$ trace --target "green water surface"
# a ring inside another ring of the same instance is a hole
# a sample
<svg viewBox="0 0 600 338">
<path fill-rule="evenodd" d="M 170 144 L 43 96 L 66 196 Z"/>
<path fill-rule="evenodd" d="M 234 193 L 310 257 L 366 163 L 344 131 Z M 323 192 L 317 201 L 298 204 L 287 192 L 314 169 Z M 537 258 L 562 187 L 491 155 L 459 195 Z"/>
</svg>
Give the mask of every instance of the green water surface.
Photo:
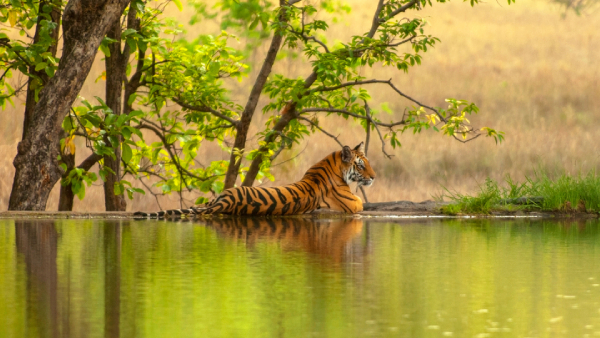
<svg viewBox="0 0 600 338">
<path fill-rule="evenodd" d="M 600 225 L 599 221 L 467 220 L 404 221 L 396 223 L 355 219 L 333 221 L 297 219 L 239 219 L 235 220 L 213 220 L 208 223 L 181 223 L 161 221 L 57 220 L 0 220 L 0 337 L 482 337 L 591 337 L 600 335 Z"/>
</svg>

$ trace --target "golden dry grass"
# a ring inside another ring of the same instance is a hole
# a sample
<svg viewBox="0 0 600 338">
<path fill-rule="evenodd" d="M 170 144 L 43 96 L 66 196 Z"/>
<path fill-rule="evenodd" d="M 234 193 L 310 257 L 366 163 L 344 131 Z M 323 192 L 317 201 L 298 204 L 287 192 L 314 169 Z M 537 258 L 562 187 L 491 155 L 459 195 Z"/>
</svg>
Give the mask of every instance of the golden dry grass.
<svg viewBox="0 0 600 338">
<path fill-rule="evenodd" d="M 465 193 L 471 192 L 488 176 L 501 181 L 506 174 L 518 179 L 531 173 L 536 168 L 574 172 L 581 170 L 600 169 L 600 133 L 597 122 L 600 118 L 600 69 L 597 62 L 600 58 L 600 13 L 579 17 L 570 14 L 563 20 L 559 9 L 541 0 L 527 0 L 509 6 L 502 2 L 483 3 L 472 9 L 467 3 L 457 2 L 428 8 L 418 13 L 432 24 L 428 32 L 440 38 L 443 42 L 425 55 L 423 65 L 413 69 L 407 74 L 388 68 L 363 71 L 379 79 L 393 79 L 399 88 L 420 101 L 435 106 L 444 106 L 444 98 L 450 97 L 468 99 L 478 104 L 482 112 L 470 120 L 477 126 L 490 126 L 506 132 L 506 141 L 496 146 L 492 140 L 483 138 L 463 144 L 430 131 L 415 136 L 411 133 L 401 136 L 402 148 L 395 150 L 393 160 L 384 159 L 380 152 L 380 142 L 374 137 L 368 153 L 379 177 L 368 191 L 370 201 L 405 200 L 424 200 L 441 191 L 440 185 Z M 7 208 L 14 170 L 12 164 L 21 131 L 22 107 L 19 103 L 16 108 L 3 111 L 0 141 L 0 211 Z M 292 151 L 281 156 L 276 163 L 297 155 L 294 159 L 273 169 L 277 181 L 268 185 L 287 183 L 299 179 L 310 165 L 338 147 L 334 141 L 323 135 L 315 135 Z M 367 1 L 352 0 L 353 13 L 330 30 L 333 36 L 339 39 L 365 31 L 372 17 L 371 5 Z M 330 133 L 339 134 L 344 143 L 355 145 L 365 137 L 355 122 L 342 122 L 335 117 L 323 124 Z M 390 90 L 371 87 L 374 107 L 379 102 L 388 102 L 399 118 L 408 102 L 397 97 Z M 85 201 L 75 201 L 75 211 L 103 210 L 102 190 L 99 184 L 90 189 Z M 308 65 L 295 60 L 283 60 L 273 70 L 296 76 L 306 76 L 310 71 Z M 103 94 L 103 83 L 93 83 L 101 67 L 96 65 L 81 94 L 86 97 Z M 158 208 L 152 196 L 141 196 L 128 204 L 131 210 Z M 251 81 L 245 81 L 241 87 L 232 86 L 234 98 L 243 103 Z M 204 155 L 207 160 L 228 158 L 227 154 L 209 145 Z M 161 202 L 161 207 L 174 207 L 178 205 L 176 196 L 169 196 Z M 55 187 L 47 209 L 56 211 L 58 191 Z M 254 131 L 262 125 L 263 116 L 257 113 Z M 256 52 L 252 59 L 261 60 L 264 49 Z M 201 27 L 197 26 L 187 32 L 192 36 Z M 255 137 L 249 146 L 257 146 Z"/>
</svg>

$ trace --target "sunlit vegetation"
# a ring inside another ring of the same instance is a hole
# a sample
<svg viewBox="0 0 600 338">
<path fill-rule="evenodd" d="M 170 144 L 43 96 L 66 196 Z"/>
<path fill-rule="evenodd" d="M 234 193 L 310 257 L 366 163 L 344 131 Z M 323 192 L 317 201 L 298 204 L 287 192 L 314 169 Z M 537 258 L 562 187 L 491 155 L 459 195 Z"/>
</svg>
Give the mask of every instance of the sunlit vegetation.
<svg viewBox="0 0 600 338">
<path fill-rule="evenodd" d="M 558 175 L 549 175 L 544 171 L 537 171 L 532 177 L 526 177 L 524 182 L 516 182 L 508 175 L 503 184 L 488 178 L 480 187 L 480 191 L 473 196 L 450 191 L 446 189 L 444 195 L 450 199 L 453 203 L 442 208 L 444 212 L 449 214 L 466 213 L 479 213 L 488 214 L 494 211 L 502 211 L 533 210 L 570 213 L 577 212 L 600 213 L 600 177 L 593 171 L 586 174 L 580 174 L 575 176 L 565 173 Z"/>
</svg>

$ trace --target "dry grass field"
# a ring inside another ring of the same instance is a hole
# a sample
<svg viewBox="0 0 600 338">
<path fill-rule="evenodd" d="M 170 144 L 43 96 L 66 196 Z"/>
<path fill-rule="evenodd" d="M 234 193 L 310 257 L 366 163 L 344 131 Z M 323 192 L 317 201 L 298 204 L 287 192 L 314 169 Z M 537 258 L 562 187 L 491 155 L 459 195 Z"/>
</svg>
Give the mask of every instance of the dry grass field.
<svg viewBox="0 0 600 338">
<path fill-rule="evenodd" d="M 382 157 L 378 138 L 373 139 L 368 154 L 379 177 L 368 190 L 369 201 L 410 200 L 419 201 L 429 199 L 441 192 L 441 186 L 464 193 L 473 192 L 488 176 L 501 181 L 507 173 L 518 180 L 538 169 L 576 173 L 600 168 L 600 29 L 600 11 L 582 17 L 568 14 L 563 20 L 560 9 L 542 0 L 517 0 L 516 4 L 508 6 L 504 1 L 483 3 L 473 8 L 459 1 L 429 8 L 417 13 L 430 22 L 429 33 L 443 40 L 435 49 L 425 54 L 422 66 L 413 68 L 408 74 L 389 68 L 371 70 L 365 68 L 364 73 L 378 79 L 392 79 L 399 88 L 422 102 L 435 106 L 444 106 L 444 98 L 450 97 L 471 100 L 480 106 L 480 114 L 470 119 L 475 126 L 489 126 L 506 132 L 506 141 L 497 146 L 492 139 L 482 138 L 463 144 L 429 130 L 419 135 L 406 134 L 401 137 L 402 147 L 393 151 L 394 157 L 390 161 Z M 3 111 L 0 117 L 0 211 L 7 208 L 14 170 L 12 164 L 20 137 L 23 109 L 22 102 L 17 101 L 16 107 Z M 309 166 L 339 147 L 334 141 L 318 133 L 275 161 L 292 160 L 273 168 L 276 182 L 262 182 L 267 185 L 282 184 L 299 179 Z M 331 28 L 331 41 L 366 31 L 372 17 L 372 3 L 367 1 L 352 0 L 353 13 Z M 364 134 L 356 124 L 333 117 L 322 125 L 346 144 L 354 145 L 364 139 Z M 381 102 L 388 102 L 399 118 L 409 103 L 396 97 L 390 90 L 371 87 L 374 108 Z M 75 211 L 103 211 L 102 187 L 99 182 L 88 191 L 85 201 L 75 201 Z M 304 77 L 311 71 L 308 64 L 295 60 L 282 60 L 273 71 Z M 94 82 L 101 68 L 97 65 L 92 71 L 82 93 L 85 98 L 103 94 L 103 84 Z M 139 196 L 127 206 L 129 210 L 158 209 L 153 196 Z M 243 103 L 253 76 L 240 86 L 232 84 L 233 98 Z M 206 160 L 228 158 L 227 154 L 209 145 L 203 155 Z M 161 198 L 161 207 L 178 207 L 176 195 Z M 47 210 L 57 210 L 58 187 L 53 192 Z M 263 125 L 264 116 L 258 112 L 255 121 L 256 129 Z M 251 59 L 261 60 L 265 50 L 257 50 Z M 190 38 L 198 33 L 201 25 L 188 29 Z M 84 146 L 80 144 L 79 158 L 85 157 Z M 172 11 L 184 21 L 186 14 Z M 252 138 L 251 145 L 256 146 L 257 138 Z"/>
</svg>

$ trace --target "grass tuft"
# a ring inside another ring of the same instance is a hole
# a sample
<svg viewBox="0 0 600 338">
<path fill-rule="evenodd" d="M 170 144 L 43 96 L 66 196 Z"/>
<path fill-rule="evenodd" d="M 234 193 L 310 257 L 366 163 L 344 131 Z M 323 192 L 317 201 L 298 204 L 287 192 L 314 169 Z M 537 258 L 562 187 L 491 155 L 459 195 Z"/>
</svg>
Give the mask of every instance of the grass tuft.
<svg viewBox="0 0 600 338">
<path fill-rule="evenodd" d="M 526 178 L 524 183 L 515 182 L 510 176 L 506 176 L 504 186 L 500 186 L 497 182 L 489 178 L 480 187 L 480 191 L 474 196 L 465 195 L 445 189 L 444 197 L 448 197 L 454 202 L 444 207 L 443 212 L 449 214 L 467 213 L 482 214 L 488 214 L 494 211 L 535 210 L 561 212 L 600 212 L 600 178 L 594 170 L 584 175 L 571 176 L 567 173 L 563 173 L 554 177 L 550 176 L 544 171 L 536 171 L 534 175 Z"/>
</svg>

